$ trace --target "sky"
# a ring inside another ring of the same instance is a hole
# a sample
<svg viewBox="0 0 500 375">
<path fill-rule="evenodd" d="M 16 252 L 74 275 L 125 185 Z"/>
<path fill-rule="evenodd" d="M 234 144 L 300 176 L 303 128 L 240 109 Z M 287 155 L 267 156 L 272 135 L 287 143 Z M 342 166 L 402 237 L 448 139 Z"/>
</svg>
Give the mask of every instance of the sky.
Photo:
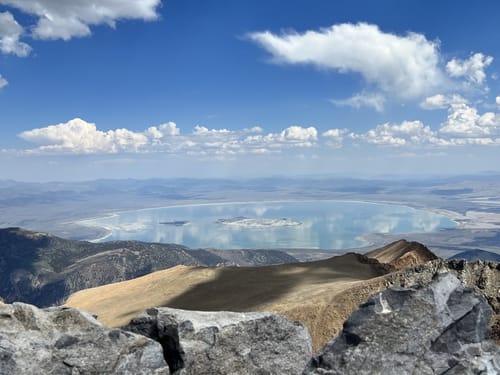
<svg viewBox="0 0 500 375">
<path fill-rule="evenodd" d="M 236 1 L 208 0 L 99 0 L 0 0 L 0 178 L 25 181 L 84 180 L 103 178 L 244 177 L 314 175 L 337 175 L 357 177 L 450 175 L 500 171 L 500 30 L 498 1 L 358 0 L 240 0 Z"/>
</svg>

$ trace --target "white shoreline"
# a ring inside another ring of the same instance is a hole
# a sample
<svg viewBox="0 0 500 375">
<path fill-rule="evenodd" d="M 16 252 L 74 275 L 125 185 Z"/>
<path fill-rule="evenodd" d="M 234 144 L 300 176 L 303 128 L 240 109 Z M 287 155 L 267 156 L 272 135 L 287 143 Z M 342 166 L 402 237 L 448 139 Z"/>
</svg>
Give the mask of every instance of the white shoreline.
<svg viewBox="0 0 500 375">
<path fill-rule="evenodd" d="M 148 211 L 175 208 L 196 207 L 209 206 L 232 205 L 261 204 L 276 203 L 308 203 L 327 202 L 350 203 L 359 203 L 377 205 L 392 205 L 401 206 L 424 211 L 432 211 L 435 209 L 412 206 L 411 203 L 404 202 L 384 201 L 360 200 L 350 199 L 346 200 L 338 199 L 308 199 L 304 200 L 288 199 L 284 199 L 282 200 L 262 200 L 256 201 L 252 200 L 248 201 L 236 201 L 208 202 L 198 203 L 176 204 L 164 206 L 133 209 L 121 210 L 110 212 L 101 216 L 99 216 L 71 222 L 77 224 L 86 221 L 96 220 L 115 217 L 124 213 Z M 450 215 L 443 215 L 448 217 Z M 455 213 L 455 214 L 459 215 L 461 214 Z"/>
<path fill-rule="evenodd" d="M 85 241 L 96 243 L 103 241 L 107 238 L 108 238 L 113 234 L 112 230 L 106 227 L 97 227 L 97 228 L 106 230 L 108 233 L 101 237 L 100 237 L 93 239 L 89 239 Z"/>
</svg>

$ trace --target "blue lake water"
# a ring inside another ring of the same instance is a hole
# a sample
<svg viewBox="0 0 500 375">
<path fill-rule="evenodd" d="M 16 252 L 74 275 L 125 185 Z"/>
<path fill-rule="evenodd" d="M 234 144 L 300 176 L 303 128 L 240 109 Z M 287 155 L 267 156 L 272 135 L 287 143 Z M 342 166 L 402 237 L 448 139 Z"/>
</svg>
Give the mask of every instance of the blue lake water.
<svg viewBox="0 0 500 375">
<path fill-rule="evenodd" d="M 209 247 L 223 249 L 260 248 L 296 248 L 345 249 L 367 245 L 359 236 L 371 233 L 401 233 L 432 232 L 456 227 L 456 223 L 447 217 L 438 213 L 397 205 L 378 204 L 362 202 L 328 201 L 296 201 L 292 202 L 226 203 L 167 207 L 123 212 L 107 217 L 83 221 L 82 224 L 107 228 L 111 235 L 101 240 L 137 240 L 150 242 L 173 243 L 181 244 L 193 248 L 205 248 Z"/>
</svg>

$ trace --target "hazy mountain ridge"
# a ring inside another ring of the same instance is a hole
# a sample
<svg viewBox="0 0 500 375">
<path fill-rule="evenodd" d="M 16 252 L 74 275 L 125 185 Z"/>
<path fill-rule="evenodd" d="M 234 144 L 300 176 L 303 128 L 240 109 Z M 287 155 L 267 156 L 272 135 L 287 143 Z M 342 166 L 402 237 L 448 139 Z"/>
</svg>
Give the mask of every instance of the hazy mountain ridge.
<svg viewBox="0 0 500 375">
<path fill-rule="evenodd" d="M 40 306 L 44 306 L 59 303 L 78 290 L 130 279 L 180 264 L 203 266 L 238 265 L 261 265 L 292 262 L 297 262 L 297 259 L 283 252 L 272 250 L 255 250 L 221 251 L 209 249 L 191 249 L 184 246 L 173 244 L 147 243 L 135 241 L 116 241 L 100 243 L 94 243 L 83 241 L 66 240 L 49 234 L 28 231 L 17 228 L 0 229 L 0 294 L 7 302 L 18 301 L 27 302 Z"/>
<path fill-rule="evenodd" d="M 461 252 L 454 255 L 447 259 L 454 259 L 459 260 L 461 259 L 471 261 L 475 261 L 479 260 L 488 261 L 500 262 L 500 255 L 489 251 L 480 250 L 481 249 L 470 250 Z"/>
</svg>

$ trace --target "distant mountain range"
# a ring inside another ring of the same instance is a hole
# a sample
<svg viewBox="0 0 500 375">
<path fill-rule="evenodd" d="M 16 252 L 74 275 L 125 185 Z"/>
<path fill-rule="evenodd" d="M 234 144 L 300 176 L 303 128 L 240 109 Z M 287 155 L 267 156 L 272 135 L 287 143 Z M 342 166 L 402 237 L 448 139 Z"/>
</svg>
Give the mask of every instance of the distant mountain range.
<svg viewBox="0 0 500 375">
<path fill-rule="evenodd" d="M 102 243 L 94 243 L 83 241 L 66 240 L 46 233 L 33 232 L 17 228 L 0 229 L 0 296 L 8 303 L 15 301 L 25 302 L 41 306 L 46 306 L 61 303 L 71 294 L 79 290 L 134 278 L 177 265 L 208 266 L 235 265 L 265 265 L 297 262 L 297 259 L 283 252 L 274 250 L 243 250 L 225 251 L 209 249 L 191 249 L 184 246 L 173 244 L 147 243 L 135 241 L 114 241 Z"/>
<path fill-rule="evenodd" d="M 471 261 L 475 261 L 479 260 L 488 261 L 500 262 L 500 254 L 482 250 L 477 249 L 473 250 L 470 250 L 458 253 L 447 259 L 455 259 L 459 260 L 461 259 Z"/>
</svg>

